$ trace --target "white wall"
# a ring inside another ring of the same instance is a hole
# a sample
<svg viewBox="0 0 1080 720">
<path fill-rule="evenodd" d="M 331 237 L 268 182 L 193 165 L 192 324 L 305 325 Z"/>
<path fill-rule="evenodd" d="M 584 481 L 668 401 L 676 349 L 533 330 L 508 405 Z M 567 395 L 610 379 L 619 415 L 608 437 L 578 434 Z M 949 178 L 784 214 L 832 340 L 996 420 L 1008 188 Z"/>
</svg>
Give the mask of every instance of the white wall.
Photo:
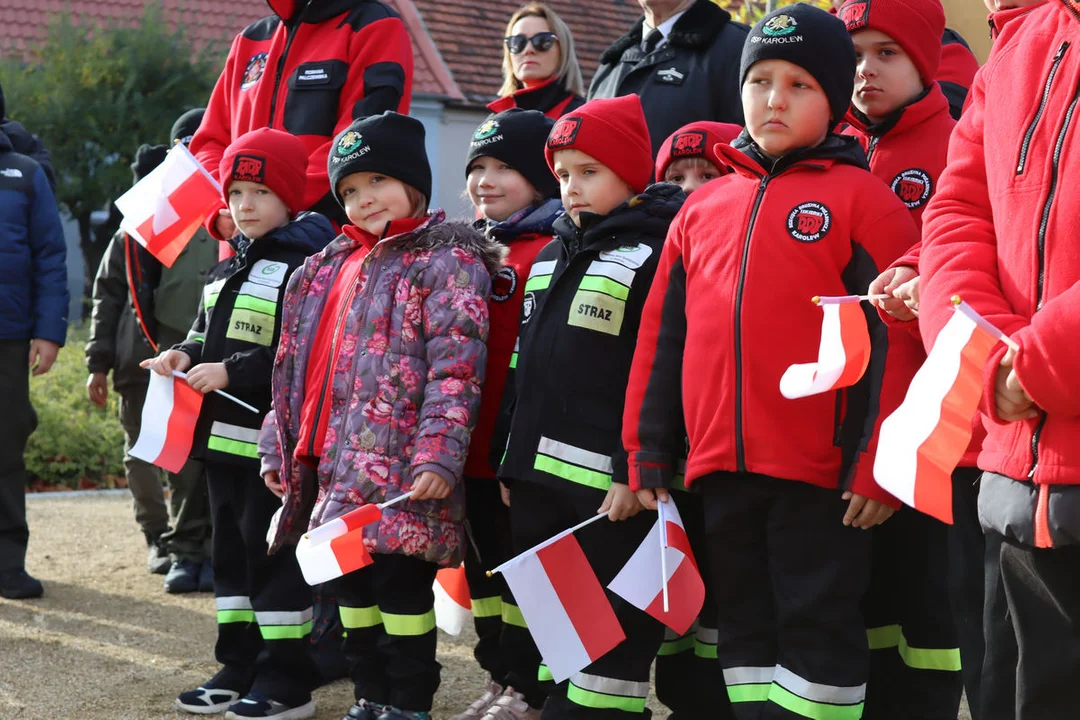
<svg viewBox="0 0 1080 720">
<path fill-rule="evenodd" d="M 475 212 L 465 195 L 465 161 L 469 143 L 475 130 L 490 113 L 485 109 L 468 109 L 448 108 L 438 101 L 413 97 L 410 114 L 423 122 L 427 133 L 426 145 L 433 176 L 432 208 L 441 207 L 446 211 L 448 219 L 471 220 L 475 218 Z"/>
</svg>

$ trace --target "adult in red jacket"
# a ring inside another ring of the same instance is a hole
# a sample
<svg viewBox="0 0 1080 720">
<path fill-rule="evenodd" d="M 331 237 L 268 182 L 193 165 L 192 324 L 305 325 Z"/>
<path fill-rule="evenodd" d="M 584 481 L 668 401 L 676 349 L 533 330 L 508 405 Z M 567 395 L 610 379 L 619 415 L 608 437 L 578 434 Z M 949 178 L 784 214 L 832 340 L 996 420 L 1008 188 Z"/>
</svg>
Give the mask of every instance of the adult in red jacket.
<svg viewBox="0 0 1080 720">
<path fill-rule="evenodd" d="M 327 177 L 327 159 L 332 138 L 356 119 L 386 111 L 408 112 L 413 74 L 413 58 L 410 41 L 403 22 L 391 8 L 376 0 L 266 0 L 273 14 L 248 26 L 234 40 L 223 71 L 213 91 L 202 123 L 189 148 L 204 167 L 217 179 L 219 162 L 228 144 L 248 131 L 264 127 L 282 129 L 301 138 L 310 155 L 307 188 L 301 209 L 318 211 L 339 225 L 346 220 L 330 189 Z M 236 231 L 222 205 L 223 214 L 215 210 L 207 220 L 207 229 L 221 241 Z"/>
<path fill-rule="evenodd" d="M 1004 24 L 986 67 L 977 76 L 968 110 L 953 133 L 947 168 L 925 218 L 920 321 L 928 348 L 951 315 L 948 299 L 956 293 L 1019 344 L 1019 353 L 997 348 L 986 365 L 982 406 L 988 432 L 978 463 L 983 473 L 978 512 L 988 539 L 987 570 L 1000 573 L 1001 591 L 987 585 L 987 669 L 999 673 L 993 683 L 984 670 L 982 717 L 1026 720 L 1070 717 L 1080 701 L 1080 610 L 1080 512 L 1080 442 L 1080 361 L 1073 347 L 1080 327 L 1080 252 L 1073 232 L 1080 207 L 1067 189 L 1080 180 L 1080 154 L 1067 152 L 1073 138 L 1080 60 L 1074 45 L 1080 26 L 1080 9 L 1066 0 L 1052 0 Z"/>
</svg>

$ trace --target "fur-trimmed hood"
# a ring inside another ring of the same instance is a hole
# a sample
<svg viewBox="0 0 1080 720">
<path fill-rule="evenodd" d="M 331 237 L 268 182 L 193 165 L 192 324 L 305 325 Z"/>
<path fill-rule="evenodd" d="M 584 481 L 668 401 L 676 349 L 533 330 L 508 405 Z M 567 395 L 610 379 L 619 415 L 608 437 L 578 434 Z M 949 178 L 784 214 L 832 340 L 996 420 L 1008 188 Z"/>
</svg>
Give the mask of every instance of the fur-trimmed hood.
<svg viewBox="0 0 1080 720">
<path fill-rule="evenodd" d="M 709 48 L 731 18 L 730 14 L 710 0 L 697 0 L 675 24 L 667 39 L 671 45 L 699 51 Z M 636 22 L 629 32 L 614 42 L 601 56 L 601 65 L 619 61 L 626 49 L 641 43 L 644 18 L 642 15 Z"/>
</svg>

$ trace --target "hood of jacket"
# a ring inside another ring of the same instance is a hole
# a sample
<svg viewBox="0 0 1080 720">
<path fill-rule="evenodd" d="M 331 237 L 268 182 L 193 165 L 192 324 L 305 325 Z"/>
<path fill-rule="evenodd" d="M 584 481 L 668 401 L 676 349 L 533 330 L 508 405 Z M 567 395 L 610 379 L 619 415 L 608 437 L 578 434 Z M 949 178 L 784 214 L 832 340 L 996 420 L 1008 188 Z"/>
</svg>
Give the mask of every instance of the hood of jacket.
<svg viewBox="0 0 1080 720">
<path fill-rule="evenodd" d="M 662 238 L 666 236 L 669 225 L 686 200 L 686 196 L 679 186 L 669 183 L 656 183 L 605 215 L 582 213 L 580 229 L 572 220 L 569 214 L 563 214 L 555 220 L 552 228 L 571 257 L 581 250 L 602 246 L 615 247 L 622 243 L 622 238 L 647 236 Z"/>
<path fill-rule="evenodd" d="M 738 173 L 757 177 L 777 175 L 795 164 L 816 161 L 826 166 L 837 164 L 847 164 L 864 169 L 869 170 L 866 154 L 854 137 L 830 133 L 822 143 L 814 147 L 797 149 L 779 158 L 773 159 L 764 154 L 745 129 L 730 146 L 718 145 L 718 155 L 726 166 Z"/>
<path fill-rule="evenodd" d="M 677 21 L 667 39 L 672 46 L 701 51 L 709 48 L 731 18 L 730 14 L 710 0 L 697 0 Z M 630 31 L 614 42 L 603 54 L 600 61 L 602 65 L 617 62 L 628 48 L 641 43 L 644 19 L 643 15 L 632 27 Z"/>
<path fill-rule="evenodd" d="M 0 152 L 4 152 L 4 153 L 13 151 L 13 145 L 10 139 L 4 130 L 0 128 Z"/>
<path fill-rule="evenodd" d="M 537 206 L 531 206 L 522 210 L 504 221 L 499 222 L 489 221 L 482 218 L 472 225 L 475 229 L 483 233 L 493 240 L 503 243 L 509 243 L 519 236 L 529 234 L 549 235 L 553 234 L 553 222 L 565 213 L 560 199 L 549 199 Z"/>
</svg>

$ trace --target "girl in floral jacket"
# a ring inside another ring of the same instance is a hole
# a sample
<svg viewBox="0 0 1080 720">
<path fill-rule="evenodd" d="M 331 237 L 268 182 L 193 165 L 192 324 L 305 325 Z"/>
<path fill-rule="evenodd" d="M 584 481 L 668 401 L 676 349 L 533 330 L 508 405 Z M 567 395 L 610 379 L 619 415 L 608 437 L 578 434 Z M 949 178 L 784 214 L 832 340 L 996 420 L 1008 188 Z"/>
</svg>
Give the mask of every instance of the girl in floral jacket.
<svg viewBox="0 0 1080 720">
<path fill-rule="evenodd" d="M 337 137 L 328 160 L 331 186 L 350 220 L 342 235 L 293 275 L 287 288 L 281 340 L 273 374 L 274 412 L 264 425 L 261 445 L 265 482 L 284 497 L 280 519 L 272 531 L 271 552 L 296 539 L 311 526 L 319 526 L 362 505 L 387 501 L 412 491 L 412 499 L 384 510 L 381 520 L 365 528 L 365 543 L 375 563 L 337 581 L 334 591 L 339 602 L 357 703 L 346 713 L 349 720 L 402 720 L 427 717 L 439 682 L 432 586 L 438 567 L 460 564 L 464 553 L 465 496 L 461 475 L 480 406 L 489 324 L 487 298 L 504 250 L 465 224 L 445 223 L 442 211 L 425 212 L 432 183 L 421 122 L 389 111 L 354 123 Z"/>
</svg>

